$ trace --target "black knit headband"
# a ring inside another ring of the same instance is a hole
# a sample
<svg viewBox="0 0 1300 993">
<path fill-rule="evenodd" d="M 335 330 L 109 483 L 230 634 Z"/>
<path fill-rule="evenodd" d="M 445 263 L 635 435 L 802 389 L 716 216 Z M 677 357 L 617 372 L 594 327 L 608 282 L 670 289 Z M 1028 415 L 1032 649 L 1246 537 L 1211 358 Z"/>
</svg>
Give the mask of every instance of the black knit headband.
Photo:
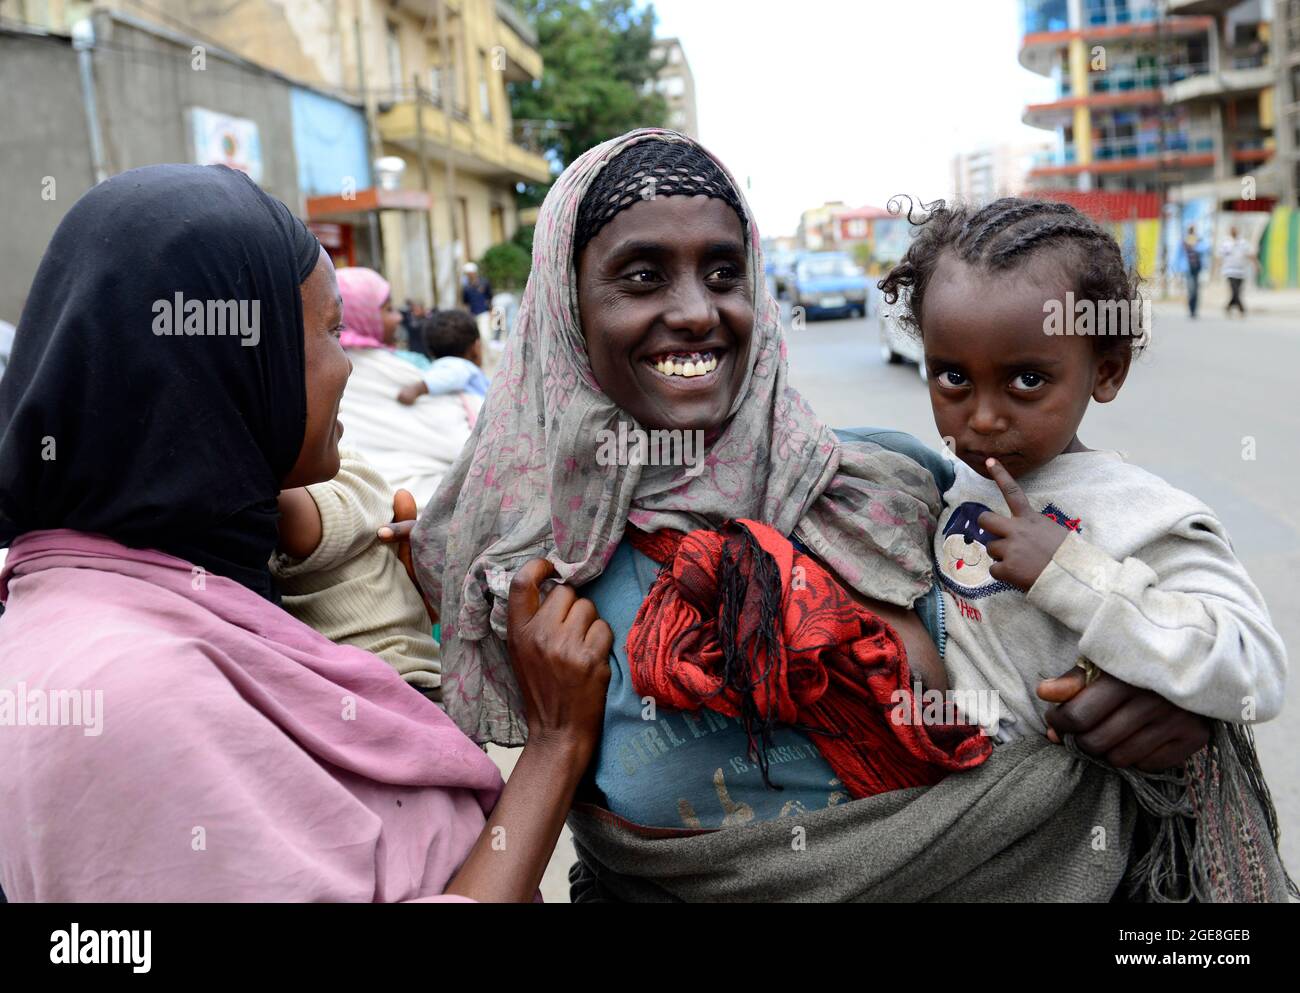
<svg viewBox="0 0 1300 993">
<path fill-rule="evenodd" d="M 576 257 L 610 220 L 623 210 L 643 200 L 669 196 L 705 196 L 722 200 L 734 209 L 744 229 L 748 221 L 740 198 L 725 173 L 697 146 L 686 142 L 651 139 L 639 142 L 626 149 L 609 161 L 592 182 L 580 204 L 575 226 L 574 251 Z"/>
</svg>

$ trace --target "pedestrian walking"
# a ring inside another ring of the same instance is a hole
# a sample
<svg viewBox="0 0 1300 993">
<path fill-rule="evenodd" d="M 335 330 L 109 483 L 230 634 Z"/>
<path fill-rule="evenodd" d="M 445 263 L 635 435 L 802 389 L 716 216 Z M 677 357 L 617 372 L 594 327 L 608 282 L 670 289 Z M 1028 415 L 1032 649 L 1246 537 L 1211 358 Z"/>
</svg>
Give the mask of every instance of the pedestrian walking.
<svg viewBox="0 0 1300 993">
<path fill-rule="evenodd" d="M 474 317 L 479 329 L 481 338 L 486 342 L 490 339 L 491 326 L 490 321 L 492 290 L 490 283 L 484 278 L 480 277 L 476 263 L 468 263 L 463 267 L 462 301 Z"/>
<path fill-rule="evenodd" d="M 1199 293 L 1199 279 L 1202 262 L 1202 253 L 1201 248 L 1194 225 L 1189 225 L 1183 245 L 1186 273 L 1189 316 L 1194 320 L 1197 316 Z"/>
<path fill-rule="evenodd" d="M 1256 256 L 1249 242 L 1240 237 L 1237 227 L 1233 226 L 1229 231 L 1229 238 L 1224 241 L 1218 252 L 1223 263 L 1223 274 L 1228 280 L 1231 297 L 1225 308 L 1225 313 L 1229 315 L 1235 306 L 1243 317 L 1247 314 L 1240 295 L 1243 283 L 1249 272 L 1251 263 L 1255 261 Z"/>
</svg>

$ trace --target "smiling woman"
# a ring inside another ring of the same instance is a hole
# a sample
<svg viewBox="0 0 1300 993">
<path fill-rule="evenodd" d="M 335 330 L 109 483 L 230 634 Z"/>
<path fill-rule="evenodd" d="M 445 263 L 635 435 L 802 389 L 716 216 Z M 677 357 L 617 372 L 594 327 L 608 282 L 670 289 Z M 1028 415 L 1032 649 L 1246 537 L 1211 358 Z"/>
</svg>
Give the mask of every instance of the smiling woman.
<svg viewBox="0 0 1300 993">
<path fill-rule="evenodd" d="M 647 428 L 713 430 L 723 423 L 746 375 L 754 321 L 753 291 L 745 265 L 745 239 L 736 211 L 724 201 L 681 196 L 635 203 L 610 221 L 580 252 L 578 270 L 579 311 L 602 316 L 583 328 L 593 373 L 611 400 Z"/>
<path fill-rule="evenodd" d="M 786 538 L 794 533 L 863 598 L 870 598 L 898 629 L 913 667 L 941 679 L 934 646 L 907 607 L 930 588 L 927 529 L 938 504 L 932 479 L 913 462 L 872 445 L 842 446 L 787 384 L 778 308 L 758 278 L 757 232 L 732 179 L 700 146 L 673 131 L 634 131 L 586 153 L 556 182 L 542 210 L 521 328 L 512 338 L 474 437 L 414 532 L 420 582 L 442 607 L 448 711 L 479 740 L 518 745 L 526 736 L 504 648 L 506 595 L 512 573 L 532 557 L 546 555 L 567 585 L 587 584 L 611 567 L 617 553 L 633 555 L 624 533 L 686 532 L 743 517 L 768 523 Z M 620 427 L 704 432 L 708 450 L 703 466 L 608 464 L 600 438 Z"/>
<path fill-rule="evenodd" d="M 505 595 L 513 573 L 534 557 L 546 556 L 565 585 L 580 587 L 615 632 L 602 741 L 592 768 L 601 806 L 614 814 L 653 828 L 712 828 L 818 809 L 881 790 L 932 782 L 985 760 L 989 745 L 966 725 L 893 727 L 882 716 L 891 693 L 911 694 L 913 678 L 943 686 L 935 647 L 909 607 L 930 588 L 928 531 L 938 491 L 918 464 L 868 443 L 842 446 L 788 385 L 779 312 L 761 280 L 757 233 L 732 179 L 700 146 L 672 132 L 642 130 L 591 150 L 560 177 L 542 210 L 522 325 L 510 345 L 469 449 L 422 518 L 413 538 L 421 581 L 442 606 L 446 702 L 449 713 L 478 740 L 517 745 L 527 735 L 506 660 Z M 701 434 L 707 453 L 691 465 L 611 460 L 599 439 L 621 431 Z M 689 651 L 658 633 L 704 631 Z M 703 582 L 690 596 L 672 577 Z"/>
</svg>

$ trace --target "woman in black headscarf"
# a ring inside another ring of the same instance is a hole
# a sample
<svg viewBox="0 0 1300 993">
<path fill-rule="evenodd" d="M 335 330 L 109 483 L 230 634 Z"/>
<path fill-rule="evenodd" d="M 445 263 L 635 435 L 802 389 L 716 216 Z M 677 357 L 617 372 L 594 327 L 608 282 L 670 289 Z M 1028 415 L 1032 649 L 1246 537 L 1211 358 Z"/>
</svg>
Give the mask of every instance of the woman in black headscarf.
<svg viewBox="0 0 1300 993">
<path fill-rule="evenodd" d="M 0 882 L 11 898 L 31 900 L 272 899 L 428 899 L 445 893 L 482 899 L 531 899 L 582 769 L 570 769 L 575 740 L 595 740 L 604 693 L 603 653 L 590 653 L 558 596 L 523 605 L 545 649 L 520 650 L 515 660 L 539 721 L 555 733 L 520 762 L 505 792 L 496 768 L 444 715 L 375 655 L 332 644 L 279 609 L 267 563 L 277 543 L 277 493 L 331 478 L 339 468 L 337 410 L 351 366 L 337 339 L 343 315 L 332 264 L 300 220 L 243 175 L 224 168 L 171 165 L 135 169 L 102 183 L 75 204 L 58 228 L 37 273 L 0 392 L 0 546 L 11 547 L 0 582 L 0 754 Z M 54 726 L 27 707 L 62 690 L 78 696 L 84 735 Z M 489 832 L 508 824 L 510 853 L 491 852 Z M 589 701 L 590 707 L 549 708 L 554 699 Z M 25 720 L 5 720 L 18 692 Z"/>
<path fill-rule="evenodd" d="M 80 200 L 55 233 L 31 290 L 0 395 L 0 544 L 25 532 L 60 527 L 108 535 L 129 546 L 160 549 L 273 597 L 267 561 L 276 543 L 276 493 L 303 453 L 304 469 L 332 476 L 327 448 L 335 444 L 336 407 L 348 370 L 345 357 L 327 355 L 322 335 L 303 335 L 303 305 L 299 289 L 320 262 L 320 245 L 300 221 L 242 174 L 228 169 L 167 165 L 129 171 L 101 184 Z M 336 406 L 319 414 L 310 438 L 304 364 L 319 350 Z"/>
</svg>

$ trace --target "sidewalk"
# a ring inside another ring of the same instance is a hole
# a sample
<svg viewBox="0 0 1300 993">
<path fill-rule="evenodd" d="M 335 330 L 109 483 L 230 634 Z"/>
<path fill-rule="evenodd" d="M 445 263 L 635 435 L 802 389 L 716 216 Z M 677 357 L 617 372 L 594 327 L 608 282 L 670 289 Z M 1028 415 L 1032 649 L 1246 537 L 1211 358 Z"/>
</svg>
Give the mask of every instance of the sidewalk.
<svg viewBox="0 0 1300 993">
<path fill-rule="evenodd" d="M 1266 289 L 1247 284 L 1242 291 L 1242 299 L 1249 315 L 1267 315 L 1273 317 L 1293 317 L 1300 323 L 1300 288 Z M 1198 304 L 1198 315 L 1204 317 L 1222 317 L 1230 295 L 1225 279 L 1217 279 L 1211 282 L 1202 282 Z M 1153 309 L 1158 313 L 1177 313 L 1185 316 L 1187 312 L 1185 289 L 1163 299 L 1153 299 Z"/>
</svg>

